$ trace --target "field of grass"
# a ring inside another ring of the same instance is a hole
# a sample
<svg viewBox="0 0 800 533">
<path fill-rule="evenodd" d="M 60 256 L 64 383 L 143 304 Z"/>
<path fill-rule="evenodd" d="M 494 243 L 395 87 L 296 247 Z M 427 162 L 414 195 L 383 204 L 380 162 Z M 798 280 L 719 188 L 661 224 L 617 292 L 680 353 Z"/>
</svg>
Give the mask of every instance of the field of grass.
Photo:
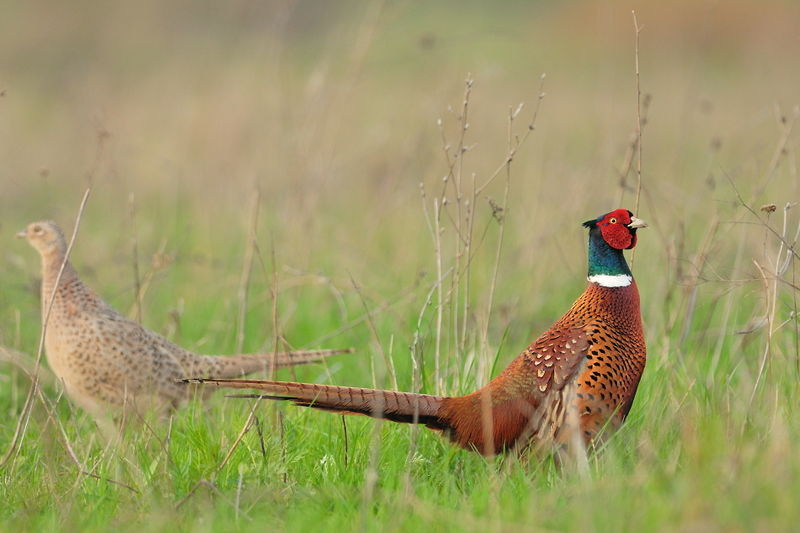
<svg viewBox="0 0 800 533">
<path fill-rule="evenodd" d="M 354 347 L 358 352 L 278 374 L 281 379 L 458 394 L 485 383 L 566 310 L 585 285 L 585 232 L 579 223 L 620 206 L 633 209 L 636 199 L 634 32 L 629 6 L 598 1 L 528 2 L 335 3 L 319 1 L 277 2 L 77 3 L 3 3 L 0 43 L 0 346 L 35 359 L 40 331 L 39 256 L 13 234 L 35 219 L 52 218 L 71 231 L 84 190 L 91 189 L 71 259 L 81 276 L 111 304 L 193 351 L 222 354 L 290 347 Z M 797 529 L 800 486 L 800 341 L 798 334 L 800 187 L 798 172 L 799 7 L 793 2 L 643 2 L 638 6 L 643 126 L 640 215 L 651 227 L 641 232 L 632 266 L 641 294 L 649 361 L 628 421 L 585 469 L 558 468 L 548 460 L 490 459 L 452 447 L 429 430 L 215 395 L 207 402 L 192 402 L 172 417 L 130 421 L 119 441 L 108 443 L 90 417 L 72 405 L 53 381 L 45 379 L 20 446 L 0 470 L 0 530 L 163 531 L 517 531 L 781 531 Z M 2 359 L 0 363 L 0 454 L 9 450 L 31 384 L 23 368 Z"/>
</svg>

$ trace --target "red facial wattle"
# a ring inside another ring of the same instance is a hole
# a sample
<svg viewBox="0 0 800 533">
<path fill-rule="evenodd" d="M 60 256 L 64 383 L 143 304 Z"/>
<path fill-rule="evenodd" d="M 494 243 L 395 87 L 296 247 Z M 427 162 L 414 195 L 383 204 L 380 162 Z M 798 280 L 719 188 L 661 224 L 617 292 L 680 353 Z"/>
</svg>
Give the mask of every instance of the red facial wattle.
<svg viewBox="0 0 800 533">
<path fill-rule="evenodd" d="M 610 212 L 597 223 L 604 241 L 610 246 L 616 249 L 631 249 L 636 245 L 637 239 L 635 229 L 631 229 L 626 226 L 632 222 L 630 212 L 624 209 L 620 209 Z"/>
</svg>

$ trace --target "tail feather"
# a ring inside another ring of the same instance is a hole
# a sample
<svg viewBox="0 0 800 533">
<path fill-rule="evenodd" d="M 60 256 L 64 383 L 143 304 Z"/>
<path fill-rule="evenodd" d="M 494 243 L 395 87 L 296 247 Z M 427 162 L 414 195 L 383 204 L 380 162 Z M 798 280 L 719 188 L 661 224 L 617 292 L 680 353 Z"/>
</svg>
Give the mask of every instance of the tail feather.
<svg viewBox="0 0 800 533">
<path fill-rule="evenodd" d="M 232 378 L 260 371 L 268 371 L 279 368 L 312 363 L 331 356 L 344 353 L 353 353 L 353 348 L 347 349 L 332 349 L 295 351 L 255 354 L 242 354 L 226 356 L 204 356 L 203 360 L 205 364 L 201 372 L 207 375 L 219 376 L 225 378 Z"/>
<path fill-rule="evenodd" d="M 298 405 L 347 414 L 362 415 L 399 422 L 424 424 L 434 429 L 445 429 L 445 423 L 437 416 L 446 397 L 392 391 L 336 386 L 263 380 L 203 379 L 187 379 L 185 383 L 207 384 L 227 388 L 259 390 L 261 393 L 241 395 L 245 397 L 290 401 Z"/>
</svg>

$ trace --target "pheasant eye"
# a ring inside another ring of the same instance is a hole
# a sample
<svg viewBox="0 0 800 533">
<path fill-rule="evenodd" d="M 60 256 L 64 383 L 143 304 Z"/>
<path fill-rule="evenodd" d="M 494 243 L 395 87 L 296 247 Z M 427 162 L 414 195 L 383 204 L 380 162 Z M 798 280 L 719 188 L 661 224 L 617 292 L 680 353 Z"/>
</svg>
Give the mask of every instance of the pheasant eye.
<svg viewBox="0 0 800 533">
<path fill-rule="evenodd" d="M 612 217 L 609 221 L 609 223 L 614 224 L 618 223 L 617 222 L 617 219 L 614 217 Z"/>
</svg>

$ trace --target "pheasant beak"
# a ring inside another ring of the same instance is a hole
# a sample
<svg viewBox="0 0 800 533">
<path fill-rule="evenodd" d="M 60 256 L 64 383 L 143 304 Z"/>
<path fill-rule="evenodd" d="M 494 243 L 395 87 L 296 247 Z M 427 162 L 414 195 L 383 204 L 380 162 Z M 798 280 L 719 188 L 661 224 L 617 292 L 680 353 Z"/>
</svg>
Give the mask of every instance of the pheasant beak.
<svg viewBox="0 0 800 533">
<path fill-rule="evenodd" d="M 631 221 L 627 226 L 628 228 L 633 229 L 645 228 L 648 227 L 648 224 L 642 220 L 636 217 L 631 217 Z"/>
<path fill-rule="evenodd" d="M 15 234 L 16 237 L 19 238 L 26 238 L 27 236 L 27 234 L 25 230 L 24 230 Z"/>
</svg>

